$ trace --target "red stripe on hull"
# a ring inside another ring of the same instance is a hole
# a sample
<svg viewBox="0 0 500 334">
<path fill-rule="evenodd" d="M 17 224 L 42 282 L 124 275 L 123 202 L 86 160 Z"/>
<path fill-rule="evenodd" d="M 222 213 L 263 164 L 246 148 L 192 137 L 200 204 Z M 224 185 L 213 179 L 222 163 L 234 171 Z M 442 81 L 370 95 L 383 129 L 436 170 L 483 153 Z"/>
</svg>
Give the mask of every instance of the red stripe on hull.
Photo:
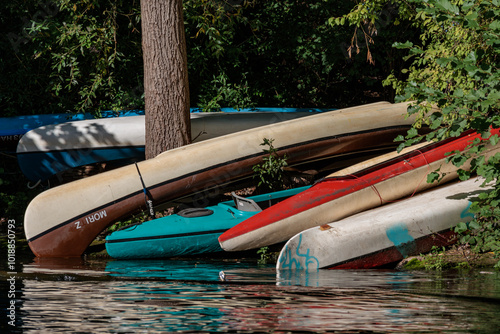
<svg viewBox="0 0 500 334">
<path fill-rule="evenodd" d="M 380 267 L 401 261 L 406 257 L 427 253 L 432 250 L 433 246 L 441 247 L 450 245 L 455 243 L 457 239 L 456 234 L 452 231 L 447 231 L 436 235 L 432 235 L 415 240 L 414 242 L 403 245 L 405 251 L 401 251 L 399 247 L 392 247 L 376 253 L 367 254 L 366 256 L 359 257 L 342 263 L 334 264 L 323 267 L 325 269 L 370 269 Z"/>
</svg>

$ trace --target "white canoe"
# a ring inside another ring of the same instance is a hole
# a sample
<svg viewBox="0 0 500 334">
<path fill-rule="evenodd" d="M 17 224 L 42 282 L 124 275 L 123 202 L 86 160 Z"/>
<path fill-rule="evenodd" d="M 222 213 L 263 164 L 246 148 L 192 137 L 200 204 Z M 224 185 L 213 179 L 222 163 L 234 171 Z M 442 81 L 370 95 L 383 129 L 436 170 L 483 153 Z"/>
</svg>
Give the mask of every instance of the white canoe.
<svg viewBox="0 0 500 334">
<path fill-rule="evenodd" d="M 445 185 L 407 199 L 360 213 L 326 225 L 311 228 L 300 233 L 291 238 L 282 249 L 277 262 L 277 269 L 301 269 L 315 271 L 322 268 L 337 269 L 361 269 L 374 268 L 393 263 L 410 256 L 428 252 L 435 246 L 445 246 L 456 241 L 452 228 L 461 222 L 468 222 L 475 216 L 468 211 L 474 197 L 492 187 L 482 188 L 482 179 L 473 178 L 467 181 Z"/>
<path fill-rule="evenodd" d="M 406 118 L 407 104 L 393 104 L 381 102 L 362 106 L 337 110 L 239 132 L 192 144 L 165 152 L 154 158 L 82 179 L 47 190 L 33 199 L 26 209 L 24 224 L 26 236 L 30 247 L 35 255 L 41 257 L 63 257 L 80 256 L 99 233 L 115 221 L 147 208 L 147 201 L 160 203 L 215 187 L 252 175 L 252 166 L 261 162 L 265 154 L 261 145 L 264 138 L 273 139 L 279 155 L 287 154 L 289 165 L 369 149 L 394 146 L 393 139 L 399 134 L 405 134 L 413 120 Z"/>
<path fill-rule="evenodd" d="M 100 162 L 119 161 L 131 162 L 144 160 L 145 148 L 145 115 L 116 118 L 109 118 L 74 121 L 40 127 L 27 132 L 20 140 L 17 146 L 17 157 L 20 168 L 24 175 L 33 182 L 44 181 L 57 174 L 72 168 Z M 252 128 L 317 114 L 317 112 L 235 112 L 191 113 L 192 142 L 197 142 Z"/>
</svg>

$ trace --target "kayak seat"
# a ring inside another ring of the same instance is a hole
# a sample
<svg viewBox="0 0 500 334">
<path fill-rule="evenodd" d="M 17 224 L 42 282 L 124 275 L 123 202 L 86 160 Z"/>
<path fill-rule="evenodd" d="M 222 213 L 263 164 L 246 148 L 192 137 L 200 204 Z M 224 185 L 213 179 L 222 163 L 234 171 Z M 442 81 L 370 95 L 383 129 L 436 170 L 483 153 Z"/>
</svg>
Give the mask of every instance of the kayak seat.
<svg viewBox="0 0 500 334">
<path fill-rule="evenodd" d="M 262 210 L 259 206 L 254 200 L 242 197 L 237 195 L 233 192 L 231 192 L 231 196 L 232 196 L 235 203 L 237 209 L 241 211 L 251 212 L 255 212 L 262 211 Z"/>
<path fill-rule="evenodd" d="M 193 218 L 207 216 L 211 215 L 215 212 L 214 211 L 204 208 L 189 208 L 179 211 L 177 214 L 182 217 L 189 218 Z"/>
</svg>

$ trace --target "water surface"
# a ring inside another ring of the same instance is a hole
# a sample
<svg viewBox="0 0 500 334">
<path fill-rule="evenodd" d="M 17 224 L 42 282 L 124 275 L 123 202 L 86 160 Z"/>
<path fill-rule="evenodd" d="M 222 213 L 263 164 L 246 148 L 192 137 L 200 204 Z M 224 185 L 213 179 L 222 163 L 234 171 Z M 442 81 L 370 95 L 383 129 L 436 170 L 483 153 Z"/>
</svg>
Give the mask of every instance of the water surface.
<svg viewBox="0 0 500 334">
<path fill-rule="evenodd" d="M 322 270 L 315 272 L 291 271 L 277 271 L 271 266 L 259 266 L 253 262 L 202 260 L 151 260 L 147 261 L 70 262 L 50 261 L 26 263 L 16 277 L 15 293 L 16 317 L 15 326 L 10 326 L 4 321 L 1 328 L 13 333 L 148 333 L 183 332 L 309 332 L 432 333 L 496 333 L 500 327 L 500 273 L 490 270 L 432 272 L 381 270 Z M 2 271 L 2 302 L 9 306 L 9 285 L 7 271 Z M 219 281 L 219 271 L 224 271 L 227 281 Z"/>
</svg>

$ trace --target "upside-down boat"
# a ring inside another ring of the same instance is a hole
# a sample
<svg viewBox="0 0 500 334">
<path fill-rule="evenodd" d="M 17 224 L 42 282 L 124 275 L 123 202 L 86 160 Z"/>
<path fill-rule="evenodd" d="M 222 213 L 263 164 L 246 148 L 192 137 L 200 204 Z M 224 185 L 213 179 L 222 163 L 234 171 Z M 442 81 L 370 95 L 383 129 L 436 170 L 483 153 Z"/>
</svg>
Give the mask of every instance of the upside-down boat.
<svg viewBox="0 0 500 334">
<path fill-rule="evenodd" d="M 53 124 L 59 124 L 72 121 L 94 119 L 97 117 L 90 113 L 77 113 L 75 114 L 67 113 L 61 114 L 53 114 L 25 115 L 0 118 L 0 150 L 15 151 L 19 141 L 25 133 L 33 129 L 43 126 Z M 122 111 L 102 111 L 99 113 L 101 118 L 112 118 L 133 116 L 140 115 L 144 115 L 144 110 L 124 110 Z"/>
<path fill-rule="evenodd" d="M 145 115 L 119 118 L 106 118 L 74 121 L 43 126 L 25 133 L 19 141 L 16 153 L 20 169 L 27 178 L 34 182 L 44 181 L 59 173 L 82 166 L 105 162 L 119 162 L 123 164 L 129 164 L 135 161 L 142 161 L 145 157 Z M 317 111 L 300 111 L 296 112 L 286 111 L 274 112 L 257 110 L 250 112 L 212 112 L 208 113 L 196 112 L 191 113 L 191 123 L 192 141 L 197 142 L 248 129 L 312 115 Z"/>
</svg>

